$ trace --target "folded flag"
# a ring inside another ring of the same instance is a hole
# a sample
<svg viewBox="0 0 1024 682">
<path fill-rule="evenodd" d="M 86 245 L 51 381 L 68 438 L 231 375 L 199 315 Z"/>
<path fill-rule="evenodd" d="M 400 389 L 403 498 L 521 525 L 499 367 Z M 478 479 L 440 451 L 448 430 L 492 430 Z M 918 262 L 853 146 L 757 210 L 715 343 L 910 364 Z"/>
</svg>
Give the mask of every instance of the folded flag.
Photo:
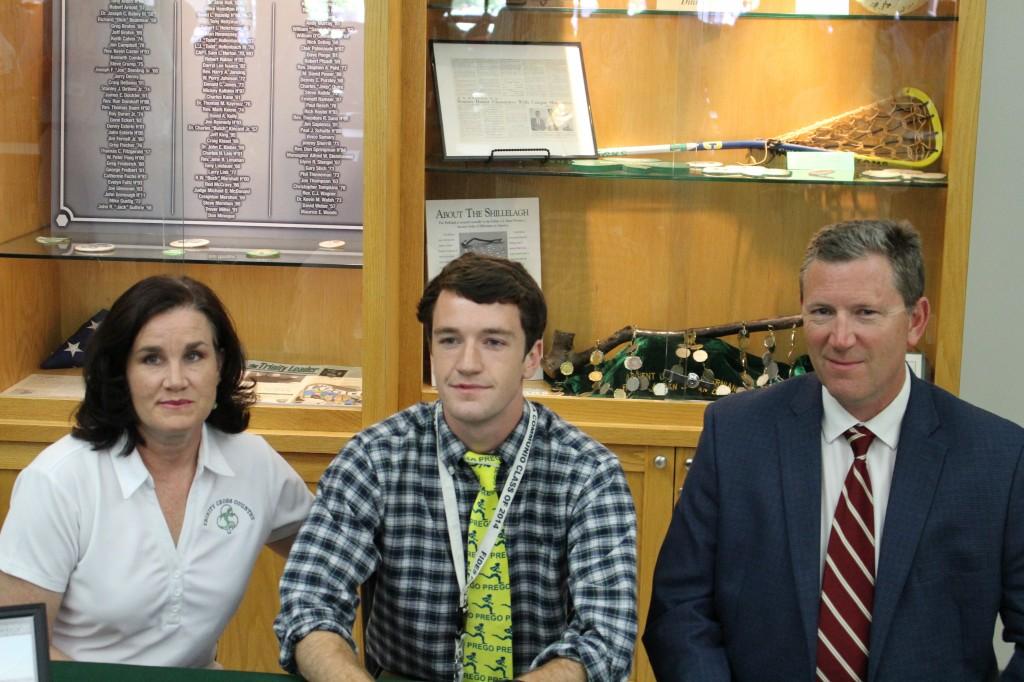
<svg viewBox="0 0 1024 682">
<path fill-rule="evenodd" d="M 39 365 L 43 369 L 58 369 L 79 367 L 83 366 L 87 346 L 92 336 L 109 311 L 106 309 L 102 309 L 96 313 L 73 334 L 67 339 L 46 359 Z"/>
</svg>

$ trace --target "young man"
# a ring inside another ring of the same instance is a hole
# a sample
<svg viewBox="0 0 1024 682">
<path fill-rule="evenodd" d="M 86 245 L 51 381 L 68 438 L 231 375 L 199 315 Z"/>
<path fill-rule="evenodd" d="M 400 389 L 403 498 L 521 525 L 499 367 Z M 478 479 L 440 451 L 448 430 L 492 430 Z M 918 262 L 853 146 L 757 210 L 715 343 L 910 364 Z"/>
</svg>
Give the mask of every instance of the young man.
<svg viewBox="0 0 1024 682">
<path fill-rule="evenodd" d="M 467 254 L 449 264 L 426 288 L 417 311 L 428 336 L 440 401 L 413 406 L 357 434 L 324 473 L 312 511 L 297 538 L 281 582 L 281 612 L 274 625 L 282 645 L 281 666 L 312 681 L 371 679 L 355 656 L 351 633 L 360 586 L 373 575 L 375 588 L 366 636 L 367 658 L 390 673 L 421 680 L 623 680 L 630 670 L 635 637 L 635 513 L 622 469 L 614 455 L 545 408 L 523 400 L 523 380 L 533 375 L 541 359 L 546 307 L 542 292 L 522 266 L 503 259 Z"/>
<path fill-rule="evenodd" d="M 1002 612 L 1007 637 L 1018 645 L 1004 679 L 1024 679 L 1024 469 L 1024 430 L 909 374 L 904 353 L 921 339 L 929 319 L 920 237 L 907 222 L 853 221 L 824 227 L 811 240 L 800 275 L 804 334 L 815 371 L 772 388 L 722 400 L 709 407 L 697 453 L 659 557 L 644 643 L 658 678 L 675 682 L 824 680 L 960 681 L 994 679 L 997 672 L 991 637 L 997 612 Z"/>
</svg>

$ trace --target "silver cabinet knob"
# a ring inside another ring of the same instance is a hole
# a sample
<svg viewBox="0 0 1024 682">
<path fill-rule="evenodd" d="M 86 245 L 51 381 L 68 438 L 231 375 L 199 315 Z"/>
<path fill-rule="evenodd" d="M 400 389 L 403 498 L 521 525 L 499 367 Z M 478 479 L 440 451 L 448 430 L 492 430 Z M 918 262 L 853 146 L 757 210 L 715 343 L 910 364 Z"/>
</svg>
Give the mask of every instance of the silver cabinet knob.
<svg viewBox="0 0 1024 682">
<path fill-rule="evenodd" d="M 691 466 L 692 466 L 693 462 L 694 461 L 692 457 L 686 458 L 685 465 L 688 471 Z"/>
<path fill-rule="evenodd" d="M 654 464 L 655 468 L 660 469 L 664 469 L 667 465 L 668 461 L 667 457 L 663 456 L 657 456 L 654 460 Z"/>
</svg>

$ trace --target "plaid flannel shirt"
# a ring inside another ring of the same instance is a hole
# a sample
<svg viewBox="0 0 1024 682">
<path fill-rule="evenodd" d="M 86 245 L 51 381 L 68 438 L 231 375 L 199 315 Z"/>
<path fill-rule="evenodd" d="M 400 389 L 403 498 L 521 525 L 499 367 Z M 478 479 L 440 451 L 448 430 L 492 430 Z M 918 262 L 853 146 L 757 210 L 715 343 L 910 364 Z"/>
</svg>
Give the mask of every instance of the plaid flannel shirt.
<svg viewBox="0 0 1024 682">
<path fill-rule="evenodd" d="M 417 404 L 355 435 L 321 477 L 314 505 L 294 544 L 281 581 L 281 611 L 273 625 L 281 642 L 280 665 L 293 672 L 295 645 L 313 630 L 332 631 L 353 643 L 351 632 L 358 602 L 358 587 L 373 573 L 377 584 L 366 639 L 368 656 L 389 671 L 417 679 L 452 680 L 454 672 L 454 642 L 459 623 L 459 593 L 451 556 L 437 467 L 433 404 Z M 636 520 L 631 495 L 618 460 L 610 451 L 538 404 L 538 422 L 527 470 L 504 527 L 512 585 L 514 669 L 518 674 L 560 656 L 584 664 L 590 682 L 619 682 L 630 672 L 636 635 Z M 463 458 L 466 448 L 441 420 L 442 457 L 454 478 L 464 538 L 478 482 Z M 502 486 L 526 430 L 527 407 L 516 429 L 495 452 L 503 459 L 498 484 Z"/>
</svg>

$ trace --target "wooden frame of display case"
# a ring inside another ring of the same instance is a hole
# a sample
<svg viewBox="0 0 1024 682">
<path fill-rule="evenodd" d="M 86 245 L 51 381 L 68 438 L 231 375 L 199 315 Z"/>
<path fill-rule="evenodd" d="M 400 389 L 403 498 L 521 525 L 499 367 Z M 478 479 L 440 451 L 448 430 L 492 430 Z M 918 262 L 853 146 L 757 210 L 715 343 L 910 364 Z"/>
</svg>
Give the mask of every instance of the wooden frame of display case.
<svg viewBox="0 0 1024 682">
<path fill-rule="evenodd" d="M 929 278 L 934 314 L 927 344 L 936 384 L 955 392 L 959 385 L 961 342 L 974 163 L 973 150 L 977 124 L 977 110 L 984 22 L 984 3 L 977 0 L 960 0 L 950 87 L 942 101 L 948 134 L 941 168 L 949 173 L 944 202 L 932 200 L 940 209 L 929 215 L 945 225 L 933 229 L 925 220 L 918 226 L 926 238 Z M 432 110 L 423 120 L 428 100 L 429 76 L 425 59 L 428 9 L 409 10 L 404 18 L 403 72 L 423 71 L 424 83 L 405 77 L 405 113 L 401 144 L 405 152 L 402 174 L 402 238 L 403 308 L 411 309 L 418 297 L 423 277 L 423 199 L 432 197 L 421 191 L 424 176 L 416 165 L 416 155 L 429 144 L 426 131 L 437 125 Z M 401 400 L 403 404 L 434 395 L 423 381 L 423 348 L 418 322 L 403 319 L 402 375 L 399 379 Z M 621 404 L 607 411 L 599 405 L 607 401 L 581 401 L 576 399 L 553 398 L 541 400 L 559 405 L 569 414 L 596 425 L 618 422 L 623 408 Z M 744 188 L 751 204 L 764 203 L 764 197 L 779 191 L 764 184 Z M 545 248 L 543 257 L 560 268 L 571 268 L 571 254 L 559 261 L 555 258 L 566 254 Z M 780 286 L 785 278 L 790 291 L 795 290 L 795 271 L 778 272 L 768 284 Z M 807 237 L 800 233 L 787 244 L 788 251 L 802 252 Z M 524 188 L 523 196 L 532 186 L 529 172 L 511 173 Z M 679 403 L 666 409 L 670 412 L 696 409 L 702 413 L 702 405 Z M 695 325 L 733 320 L 726 314 L 724 319 L 693 319 L 688 322 Z M 616 326 L 601 327 L 608 332 L 633 320 L 616 316 Z M 560 322 L 556 310 L 549 323 L 548 336 Z M 657 414 L 662 407 L 648 404 L 641 412 Z M 756 221 L 756 206 L 744 216 Z M 776 314 L 795 312 L 787 309 L 767 311 Z M 729 272 L 720 270 L 715 275 L 728 279 Z M 571 182 L 563 177 L 542 182 Z M 710 258 L 714 251 L 709 248 L 700 251 Z M 876 186 L 865 190 L 882 192 L 886 189 Z M 438 175 L 436 164 L 426 174 Z M 591 72 L 596 59 L 587 59 Z M 464 169 L 467 178 L 473 178 L 471 170 Z M 606 182 L 598 177 L 586 182 Z M 665 419 L 655 419 L 656 424 L 665 424 Z M 714 246 L 711 241 L 701 246 Z"/>
<path fill-rule="evenodd" d="M 413 311 L 424 281 L 423 200 L 428 199 L 541 196 L 543 268 L 550 309 L 547 342 L 556 327 L 576 331 L 578 348 L 626 324 L 658 328 L 658 322 L 678 328 L 797 313 L 796 270 L 809 233 L 830 219 L 785 234 L 771 233 L 784 243 L 767 256 L 776 260 L 773 266 L 757 272 L 763 276 L 756 289 L 743 287 L 743 265 L 750 261 L 743 246 L 755 233 L 725 239 L 701 237 L 697 255 L 683 256 L 681 270 L 713 257 L 717 248 L 729 254 L 728 266 L 712 273 L 726 291 L 739 292 L 740 305 L 716 315 L 714 305 L 693 307 L 691 319 L 638 319 L 623 314 L 621 304 L 609 315 L 596 310 L 599 304 L 583 295 L 585 311 L 570 311 L 565 300 L 585 288 L 601 289 L 594 297 L 641 297 L 626 276 L 603 284 L 586 264 L 588 253 L 571 249 L 558 235 L 573 228 L 561 213 L 553 220 L 545 215 L 545 200 L 554 197 L 563 214 L 585 216 L 583 202 L 574 195 L 583 182 L 602 186 L 591 195 L 602 196 L 616 192 L 619 203 L 656 197 L 667 212 L 685 210 L 677 195 L 704 194 L 715 198 L 703 205 L 709 211 L 727 199 L 735 200 L 728 210 L 744 219 L 725 222 L 729 231 L 740 233 L 743 225 L 757 225 L 760 215 L 781 193 L 815 197 L 837 196 L 848 200 L 854 193 L 838 185 L 808 189 L 795 185 L 714 186 L 697 190 L 662 181 L 662 189 L 648 191 L 617 189 L 635 180 L 554 177 L 513 170 L 489 179 L 470 169 L 428 160 L 426 171 L 420 166 L 436 147 L 436 113 L 432 110 L 427 38 L 448 38 L 444 31 L 434 32 L 432 11 L 422 5 L 405 11 L 401 35 L 403 88 L 401 240 L 405 247 L 400 255 L 400 310 Z M 958 391 L 974 167 L 974 158 L 985 8 L 983 0 L 960 0 L 947 89 L 941 103 L 948 135 L 941 168 L 949 173 L 947 186 L 941 195 L 926 195 L 928 207 L 914 207 L 924 237 L 934 318 L 925 344 L 937 384 L 954 392 Z M 654 562 L 699 436 L 705 403 L 619 400 L 555 396 L 533 397 L 607 445 L 620 456 L 637 505 L 639 522 L 639 613 L 642 632 L 649 600 Z M 399 404 L 436 398 L 436 391 L 424 382 L 425 350 L 420 325 L 407 312 L 397 322 L 401 331 Z M 600 111 L 611 106 L 598 93 L 609 77 L 593 54 L 584 55 L 600 146 L 641 143 L 635 140 L 601 139 Z M 545 17 L 517 7 L 519 31 L 493 34 L 495 40 L 562 40 L 567 38 L 545 30 Z M 664 38 L 663 32 L 636 49 L 626 44 L 615 50 L 616 64 L 629 61 L 629 50 L 648 49 Z M 634 679 L 654 679 L 640 644 Z M 772 287 L 788 295 L 743 308 Z M 627 125 L 629 106 L 614 114 L 611 130 Z M 887 188 L 867 186 L 852 191 L 869 196 L 887 193 Z M 895 210 L 906 209 L 922 195 L 911 194 L 896 202 Z M 625 245 L 625 260 L 639 261 L 638 252 Z M 656 269 L 674 264 L 655 254 Z M 601 207 L 607 213 L 620 206 L 613 199 Z M 686 277 L 680 286 L 693 286 L 702 280 Z M 587 316 L 601 317 L 600 325 L 587 325 Z M 622 21 L 644 21 L 642 17 L 623 17 Z M 878 18 L 861 18 L 868 27 Z M 788 197 L 789 207 L 800 198 Z M 486 192 L 500 186 L 500 194 Z"/>
<path fill-rule="evenodd" d="M 252 409 L 251 430 L 268 438 L 312 487 L 332 458 L 355 432 L 397 410 L 399 280 L 397 227 L 399 223 L 399 147 L 402 89 L 399 72 L 401 2 L 391 1 L 366 3 L 365 81 L 378 86 L 367 89 L 365 105 L 364 210 L 364 260 L 362 269 L 201 265 L 184 265 L 172 261 L 153 263 L 56 260 L 0 257 L 0 319 L 5 320 L 0 338 L 0 383 L 4 389 L 36 370 L 40 360 L 103 302 L 107 304 L 136 279 L 161 272 L 188 274 L 208 282 L 226 302 L 251 358 L 272 357 L 299 362 L 360 365 L 364 376 L 362 408 L 258 407 Z M 0 157 L 0 244 L 46 225 L 49 202 L 49 4 L 4 3 L 0 9 L 0 34 L 21 37 L 17 55 L 21 74 L 0 73 L 0 88 L 8 94 L 0 102 L 4 147 Z M 0 518 L 6 515 L 14 479 L 39 451 L 68 432 L 76 400 L 0 398 Z M 269 626 L 277 610 L 277 582 L 284 562 L 264 549 L 241 609 L 222 638 L 218 658 L 225 667 L 258 671 L 277 671 L 276 641 Z M 297 307 L 303 320 L 317 316 L 327 324 L 288 330 L 285 314 Z"/>
</svg>

